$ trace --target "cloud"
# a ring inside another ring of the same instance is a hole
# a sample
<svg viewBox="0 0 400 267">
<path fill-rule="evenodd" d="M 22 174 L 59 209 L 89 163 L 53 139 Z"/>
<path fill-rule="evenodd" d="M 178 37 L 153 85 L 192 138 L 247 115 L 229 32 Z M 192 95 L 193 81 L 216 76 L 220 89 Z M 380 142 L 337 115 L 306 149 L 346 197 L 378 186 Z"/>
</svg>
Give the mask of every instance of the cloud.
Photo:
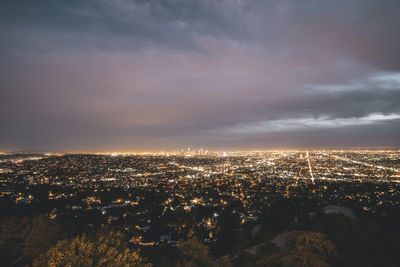
<svg viewBox="0 0 400 267">
<path fill-rule="evenodd" d="M 367 77 L 359 78 L 355 80 L 351 81 L 346 84 L 319 84 L 305 85 L 305 88 L 318 93 L 319 92 L 336 93 L 356 91 L 370 90 L 372 88 L 379 90 L 400 90 L 400 73 L 391 72 L 393 73 L 377 73 L 371 74 Z"/>
<path fill-rule="evenodd" d="M 379 114 L 373 113 L 364 117 L 354 118 L 331 118 L 326 116 L 315 118 L 299 118 L 276 120 L 264 121 L 248 124 L 241 124 L 226 130 L 235 133 L 251 134 L 258 133 L 281 132 L 289 131 L 310 130 L 317 128 L 329 129 L 330 128 L 337 128 L 353 126 L 377 124 L 388 121 L 395 121 L 400 119 L 400 114 Z"/>
<path fill-rule="evenodd" d="M 400 113 L 400 60 L 397 52 L 400 42 L 397 32 L 400 22 L 397 13 L 399 2 L 387 0 L 380 1 L 366 0 L 334 1 L 309 0 L 300 2 L 287 0 L 253 1 L 214 0 L 84 1 L 4 1 L 0 13 L 0 31 L 2 38 L 0 45 L 0 122 L 8 127 L 0 133 L 0 149 L 68 149 L 113 147 L 134 149 L 138 147 L 179 147 L 183 145 L 197 144 L 215 148 L 235 146 L 237 142 L 253 146 L 276 145 L 297 137 L 304 146 L 329 140 L 341 144 L 342 131 L 353 132 L 346 142 L 370 144 L 373 138 L 377 144 L 390 140 L 394 146 L 399 144 L 390 136 L 399 131 L 399 120 L 390 117 Z M 299 137 L 298 132 L 305 130 L 315 138 Z M 362 126 L 364 138 L 357 139 L 354 134 Z M 263 128 L 275 128 L 268 131 Z"/>
</svg>

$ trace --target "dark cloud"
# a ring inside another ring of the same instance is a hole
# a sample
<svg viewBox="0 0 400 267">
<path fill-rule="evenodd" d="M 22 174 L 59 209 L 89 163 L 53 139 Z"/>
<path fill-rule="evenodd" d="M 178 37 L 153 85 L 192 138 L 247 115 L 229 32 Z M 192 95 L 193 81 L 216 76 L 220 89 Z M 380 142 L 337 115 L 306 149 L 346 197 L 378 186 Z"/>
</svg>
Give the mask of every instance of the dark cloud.
<svg viewBox="0 0 400 267">
<path fill-rule="evenodd" d="M 0 131 L 0 148 L 4 150 L 99 150 L 172 149 L 190 145 L 214 148 L 322 147 L 349 146 L 400 146 L 396 136 L 399 132 L 400 70 L 398 49 L 400 45 L 399 20 L 400 1 L 391 0 L 375 1 L 369 0 L 330 1 L 322 0 L 292 1 L 288 0 L 254 1 L 234 0 L 206 1 L 184 0 L 132 1 L 116 0 L 112 1 L 3 1 L 0 11 L 0 31 L 2 38 L 0 45 L 0 121 L 5 130 Z"/>
</svg>

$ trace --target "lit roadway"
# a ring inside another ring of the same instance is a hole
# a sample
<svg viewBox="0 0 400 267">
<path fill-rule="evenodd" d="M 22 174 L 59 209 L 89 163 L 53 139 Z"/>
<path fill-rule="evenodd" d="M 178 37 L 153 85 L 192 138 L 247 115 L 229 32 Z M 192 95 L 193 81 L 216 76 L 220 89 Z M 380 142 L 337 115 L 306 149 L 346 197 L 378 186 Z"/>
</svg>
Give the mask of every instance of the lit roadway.
<svg viewBox="0 0 400 267">
<path fill-rule="evenodd" d="M 400 170 L 395 168 L 387 167 L 379 165 L 375 165 L 365 162 L 358 161 L 354 160 L 344 157 L 337 156 L 335 155 L 331 155 L 335 158 L 341 160 L 358 164 L 370 167 L 372 167 L 380 169 L 388 170 L 396 172 L 400 172 Z"/>
<path fill-rule="evenodd" d="M 307 150 L 306 155 L 307 159 L 309 168 L 309 170 L 311 177 L 312 183 L 314 183 L 314 178 L 312 170 L 311 163 L 309 156 L 309 152 Z"/>
</svg>

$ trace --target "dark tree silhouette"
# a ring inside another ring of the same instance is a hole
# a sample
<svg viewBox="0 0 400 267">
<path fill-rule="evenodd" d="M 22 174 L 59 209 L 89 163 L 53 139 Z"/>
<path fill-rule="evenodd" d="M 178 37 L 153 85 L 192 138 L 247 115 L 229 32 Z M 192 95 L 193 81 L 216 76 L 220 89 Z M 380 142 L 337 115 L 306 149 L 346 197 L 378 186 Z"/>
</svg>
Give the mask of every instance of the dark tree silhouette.
<svg viewBox="0 0 400 267">
<path fill-rule="evenodd" d="M 55 246 L 51 248 L 45 253 L 39 256 L 34 262 L 33 266 L 115 266 L 152 266 L 146 262 L 140 255 L 138 250 L 128 249 L 126 243 L 121 235 L 113 232 L 109 232 L 107 233 L 101 233 L 93 238 L 84 234 L 71 239 L 68 239 L 60 241 Z"/>
<path fill-rule="evenodd" d="M 206 267 L 211 266 L 211 259 L 208 247 L 202 244 L 196 239 L 188 239 L 190 240 L 183 241 L 178 244 L 178 256 L 177 267 Z"/>
<path fill-rule="evenodd" d="M 328 267 L 332 258 L 336 256 L 336 249 L 334 244 L 326 238 L 328 237 L 322 233 L 310 232 L 295 231 L 286 233 L 282 236 L 286 242 L 286 247 L 284 251 L 268 255 L 257 262 L 257 266 L 283 266 L 310 267 L 315 266 Z"/>
</svg>

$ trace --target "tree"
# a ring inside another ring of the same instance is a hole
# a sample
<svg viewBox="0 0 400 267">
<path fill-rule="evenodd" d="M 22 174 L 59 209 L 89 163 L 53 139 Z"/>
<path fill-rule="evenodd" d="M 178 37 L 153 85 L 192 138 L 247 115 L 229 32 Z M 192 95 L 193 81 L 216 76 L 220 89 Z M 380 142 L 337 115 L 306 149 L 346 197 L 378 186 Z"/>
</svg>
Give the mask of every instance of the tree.
<svg viewBox="0 0 400 267">
<path fill-rule="evenodd" d="M 190 239 L 185 241 L 179 242 L 178 247 L 178 258 L 177 267 L 207 267 L 212 265 L 209 251 L 208 247 L 202 244 L 196 239 Z"/>
<path fill-rule="evenodd" d="M 218 262 L 218 267 L 232 267 L 232 263 L 229 257 L 230 256 L 223 256 Z"/>
<path fill-rule="evenodd" d="M 243 229 L 237 229 L 235 232 L 234 236 L 235 240 L 234 246 L 234 250 L 235 252 L 239 252 L 250 247 L 250 243 L 249 242 L 246 238 L 244 234 Z"/>
<path fill-rule="evenodd" d="M 93 238 L 84 234 L 71 239 L 68 239 L 60 241 L 55 246 L 51 248 L 45 253 L 35 260 L 33 266 L 115 266 L 151 266 L 151 264 L 145 263 L 145 261 L 140 255 L 138 250 L 132 250 L 127 247 L 120 234 L 112 232 L 101 233 Z"/>
<path fill-rule="evenodd" d="M 33 220 L 30 228 L 27 235 L 24 243 L 23 254 L 33 260 L 35 258 L 45 251 L 59 240 L 65 237 L 65 233 L 63 227 L 51 220 L 43 216 L 40 216 Z"/>
<path fill-rule="evenodd" d="M 372 221 L 361 220 L 357 219 L 350 219 L 342 215 L 330 215 L 319 218 L 318 224 L 315 228 L 326 233 L 335 244 L 340 255 L 337 264 L 341 266 L 361 266 L 365 267 L 370 266 L 399 266 L 400 259 L 394 254 L 390 255 L 390 248 L 392 247 L 397 249 L 399 243 L 391 243 L 392 241 L 398 242 L 398 237 L 393 230 L 385 231 Z"/>
<path fill-rule="evenodd" d="M 269 209 L 264 211 L 264 214 L 261 219 L 261 223 L 263 224 L 263 228 L 266 228 L 267 231 L 276 234 L 280 233 L 287 229 L 293 221 L 294 215 L 290 208 L 289 200 L 282 198 L 278 198 L 273 201 Z"/>
<path fill-rule="evenodd" d="M 3 221 L 0 225 L 0 249 L 2 252 L 2 258 L 8 259 L 10 264 L 20 264 L 24 262 L 30 262 L 35 258 L 55 244 L 59 240 L 65 238 L 65 232 L 62 226 L 54 221 L 42 216 L 40 216 L 33 219 L 27 218 L 10 218 Z"/>
<path fill-rule="evenodd" d="M 265 257 L 256 263 L 259 266 L 297 266 L 301 267 L 312 266 L 330 266 L 329 262 L 336 254 L 336 249 L 334 244 L 326 238 L 328 237 L 322 233 L 310 232 L 295 231 L 283 234 L 283 237 L 286 241 L 286 249 L 283 251 Z"/>
<path fill-rule="evenodd" d="M 255 266 L 256 260 L 256 256 L 244 250 L 234 255 L 236 256 L 234 260 L 233 259 L 234 266 L 251 267 Z"/>
<path fill-rule="evenodd" d="M 236 240 L 237 234 L 237 230 L 240 229 L 240 218 L 239 214 L 235 212 L 231 209 L 226 209 L 220 216 L 218 220 L 217 227 L 217 248 L 218 254 L 223 255 L 232 251 L 237 243 Z"/>
</svg>

